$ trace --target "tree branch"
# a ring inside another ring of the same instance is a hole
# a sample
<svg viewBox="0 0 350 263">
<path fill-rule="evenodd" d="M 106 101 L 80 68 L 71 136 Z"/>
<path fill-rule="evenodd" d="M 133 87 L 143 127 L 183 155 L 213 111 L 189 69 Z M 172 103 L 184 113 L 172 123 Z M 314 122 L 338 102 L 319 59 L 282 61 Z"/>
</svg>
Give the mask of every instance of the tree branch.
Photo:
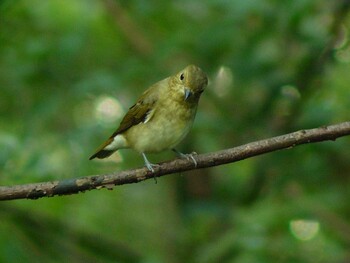
<svg viewBox="0 0 350 263">
<path fill-rule="evenodd" d="M 59 195 L 63 195 L 74 194 L 88 190 L 105 188 L 112 189 L 116 185 L 120 185 L 140 182 L 151 178 L 184 171 L 221 165 L 223 164 L 236 162 L 251 157 L 278 150 L 291 148 L 303 144 L 331 140 L 335 140 L 340 137 L 350 135 L 350 122 L 345 122 L 334 125 L 325 126 L 318 128 L 299 131 L 267 139 L 249 143 L 241 146 L 205 154 L 195 155 L 197 166 L 195 168 L 192 160 L 182 159 L 177 159 L 162 163 L 156 168 L 153 174 L 145 168 L 141 168 L 102 175 L 88 176 L 79 178 L 56 181 L 10 186 L 0 186 L 0 200 L 26 199 L 35 199 L 47 196 L 48 197 Z"/>
</svg>

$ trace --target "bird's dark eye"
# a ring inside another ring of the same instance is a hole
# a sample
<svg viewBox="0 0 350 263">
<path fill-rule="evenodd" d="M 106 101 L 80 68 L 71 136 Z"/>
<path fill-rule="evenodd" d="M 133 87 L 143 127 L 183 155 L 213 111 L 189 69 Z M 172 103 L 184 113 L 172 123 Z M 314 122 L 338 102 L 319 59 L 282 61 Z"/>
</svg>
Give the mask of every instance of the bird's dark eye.
<svg viewBox="0 0 350 263">
<path fill-rule="evenodd" d="M 180 76 L 180 80 L 184 80 L 184 74 L 183 72 Z"/>
</svg>

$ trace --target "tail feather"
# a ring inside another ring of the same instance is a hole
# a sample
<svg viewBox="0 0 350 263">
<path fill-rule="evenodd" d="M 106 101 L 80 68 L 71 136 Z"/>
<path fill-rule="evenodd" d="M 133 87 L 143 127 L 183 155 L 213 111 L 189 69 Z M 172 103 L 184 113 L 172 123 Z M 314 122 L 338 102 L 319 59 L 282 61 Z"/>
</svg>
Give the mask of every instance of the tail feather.
<svg viewBox="0 0 350 263">
<path fill-rule="evenodd" d="M 116 151 L 114 150 L 107 150 L 104 149 L 100 150 L 94 154 L 88 159 L 91 160 L 95 158 L 102 159 L 108 157 L 114 153 Z"/>
<path fill-rule="evenodd" d="M 113 142 L 113 138 L 110 138 L 100 146 L 97 150 L 97 151 L 88 159 L 91 160 L 95 158 L 102 159 L 107 157 L 113 154 L 117 149 L 106 149 L 107 146 L 112 142 Z"/>
<path fill-rule="evenodd" d="M 88 159 L 91 160 L 97 158 L 102 159 L 107 157 L 111 155 L 116 151 L 119 149 L 128 147 L 127 146 L 127 144 L 126 140 L 123 135 L 117 135 L 113 137 L 112 136 L 97 149 L 95 153 Z"/>
</svg>

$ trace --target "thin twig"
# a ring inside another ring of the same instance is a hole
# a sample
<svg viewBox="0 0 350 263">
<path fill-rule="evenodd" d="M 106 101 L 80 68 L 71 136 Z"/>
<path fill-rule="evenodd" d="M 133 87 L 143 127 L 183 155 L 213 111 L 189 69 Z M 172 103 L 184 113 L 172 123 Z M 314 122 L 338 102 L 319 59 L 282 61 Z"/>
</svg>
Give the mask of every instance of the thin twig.
<svg viewBox="0 0 350 263">
<path fill-rule="evenodd" d="M 47 182 L 10 186 L 0 186 L 0 200 L 26 199 L 35 199 L 47 196 L 48 197 L 59 195 L 63 195 L 74 194 L 88 190 L 105 188 L 112 189 L 116 185 L 120 185 L 140 182 L 151 178 L 163 176 L 169 174 L 191 170 L 195 169 L 204 168 L 235 162 L 251 157 L 278 150 L 291 148 L 303 144 L 331 140 L 335 140 L 340 137 L 350 135 L 350 122 L 345 122 L 334 125 L 325 126 L 318 128 L 306 130 L 302 130 L 292 133 L 250 143 L 240 146 L 206 154 L 194 155 L 198 166 L 194 166 L 193 160 L 189 159 L 177 159 L 162 163 L 156 167 L 154 174 L 146 169 L 148 168 L 141 168 L 102 175 L 96 175 L 58 181 Z"/>
</svg>

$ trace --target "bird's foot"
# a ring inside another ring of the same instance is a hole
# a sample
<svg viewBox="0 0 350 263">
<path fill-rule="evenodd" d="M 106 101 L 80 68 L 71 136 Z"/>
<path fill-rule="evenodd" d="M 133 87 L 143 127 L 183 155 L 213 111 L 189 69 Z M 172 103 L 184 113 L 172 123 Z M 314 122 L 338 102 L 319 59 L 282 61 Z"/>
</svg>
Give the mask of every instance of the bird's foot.
<svg viewBox="0 0 350 263">
<path fill-rule="evenodd" d="M 197 155 L 197 153 L 195 152 L 190 153 L 192 154 L 186 154 L 182 153 L 175 149 L 171 149 L 181 158 L 186 158 L 188 160 L 192 160 L 195 166 L 196 169 L 197 165 L 197 162 L 194 157 L 193 155 Z"/>
<path fill-rule="evenodd" d="M 148 162 L 146 163 L 145 164 L 145 165 L 149 171 L 152 171 L 150 172 L 154 173 L 154 168 L 161 166 L 159 164 L 155 164 Z"/>
<path fill-rule="evenodd" d="M 145 165 L 149 171 L 152 171 L 150 172 L 154 173 L 154 168 L 158 167 L 161 165 L 151 163 L 147 158 L 145 154 L 143 152 L 142 155 L 144 159 Z M 156 184 L 157 182 L 156 175 L 154 175 L 154 178 Z"/>
</svg>

